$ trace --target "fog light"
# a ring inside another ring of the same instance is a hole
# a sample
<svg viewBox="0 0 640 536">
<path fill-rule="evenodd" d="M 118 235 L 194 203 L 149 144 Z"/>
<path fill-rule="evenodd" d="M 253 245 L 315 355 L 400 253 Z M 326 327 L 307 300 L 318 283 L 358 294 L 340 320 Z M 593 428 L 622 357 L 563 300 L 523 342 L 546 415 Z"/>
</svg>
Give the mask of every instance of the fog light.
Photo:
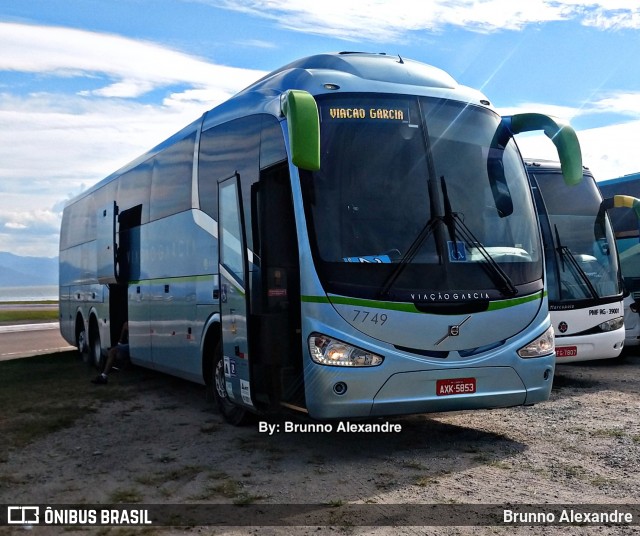
<svg viewBox="0 0 640 536">
<path fill-rule="evenodd" d="M 342 382 L 338 382 L 333 386 L 333 391 L 338 395 L 342 395 L 346 393 L 347 391 L 347 387 L 346 383 Z"/>
</svg>

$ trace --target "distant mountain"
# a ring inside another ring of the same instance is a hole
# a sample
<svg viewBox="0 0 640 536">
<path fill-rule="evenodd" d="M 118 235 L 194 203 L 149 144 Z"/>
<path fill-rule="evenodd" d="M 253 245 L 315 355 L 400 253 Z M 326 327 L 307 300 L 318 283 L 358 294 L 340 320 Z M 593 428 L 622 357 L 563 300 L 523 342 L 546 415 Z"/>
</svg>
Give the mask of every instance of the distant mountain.
<svg viewBox="0 0 640 536">
<path fill-rule="evenodd" d="M 5 252 L 0 252 L 0 286 L 7 287 L 58 285 L 58 257 L 49 258 L 45 257 L 30 257 L 20 256 Z"/>
</svg>

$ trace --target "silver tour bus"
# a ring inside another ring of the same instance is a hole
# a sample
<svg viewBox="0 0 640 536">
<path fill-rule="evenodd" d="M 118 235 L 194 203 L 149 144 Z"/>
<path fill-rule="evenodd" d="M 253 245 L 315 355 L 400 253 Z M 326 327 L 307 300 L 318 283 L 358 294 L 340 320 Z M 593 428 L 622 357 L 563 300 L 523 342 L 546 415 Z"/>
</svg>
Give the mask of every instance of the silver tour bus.
<svg viewBox="0 0 640 536">
<path fill-rule="evenodd" d="M 62 335 L 91 362 L 99 363 L 125 321 L 129 321 L 131 362 L 209 386 L 226 420 L 239 424 L 248 414 L 296 410 L 316 419 L 351 418 L 535 404 L 549 398 L 555 366 L 554 341 L 546 296 L 543 248 L 525 166 L 512 136 L 521 132 L 541 129 L 555 142 L 567 184 L 582 180 L 581 151 L 572 127 L 540 113 L 500 117 L 483 94 L 459 84 L 442 70 L 398 56 L 358 53 L 312 55 L 274 71 L 68 203 L 63 214 L 60 244 L 60 322 Z"/>
</svg>

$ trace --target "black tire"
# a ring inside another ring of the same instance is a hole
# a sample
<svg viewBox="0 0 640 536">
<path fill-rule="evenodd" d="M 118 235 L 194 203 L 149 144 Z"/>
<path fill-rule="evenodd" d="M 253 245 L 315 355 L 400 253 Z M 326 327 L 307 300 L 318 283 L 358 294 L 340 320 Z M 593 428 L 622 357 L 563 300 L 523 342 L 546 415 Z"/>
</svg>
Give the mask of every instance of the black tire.
<svg viewBox="0 0 640 536">
<path fill-rule="evenodd" d="M 84 327 L 84 323 L 80 320 L 76 324 L 76 346 L 78 350 L 79 355 L 83 362 L 88 364 L 90 362 L 89 347 L 87 333 Z"/>
<path fill-rule="evenodd" d="M 102 355 L 100 335 L 99 329 L 95 321 L 95 320 L 90 321 L 89 338 L 89 346 L 88 353 L 89 355 L 88 364 L 101 371 L 104 364 L 104 360 Z"/>
<path fill-rule="evenodd" d="M 215 348 L 213 361 L 212 374 L 212 381 L 211 385 L 216 405 L 225 420 L 229 423 L 235 426 L 240 426 L 250 421 L 251 415 L 248 411 L 232 402 L 229 398 L 227 393 L 225 376 L 224 371 L 224 362 L 221 342 L 218 341 Z"/>
</svg>

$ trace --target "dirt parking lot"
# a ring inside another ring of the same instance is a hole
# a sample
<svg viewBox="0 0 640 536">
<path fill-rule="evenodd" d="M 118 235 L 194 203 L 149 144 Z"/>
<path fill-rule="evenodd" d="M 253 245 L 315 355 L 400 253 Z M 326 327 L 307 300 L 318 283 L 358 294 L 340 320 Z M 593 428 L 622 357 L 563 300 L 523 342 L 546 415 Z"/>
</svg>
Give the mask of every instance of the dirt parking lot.
<svg viewBox="0 0 640 536">
<path fill-rule="evenodd" d="M 640 530 L 638 514 L 634 526 L 473 527 L 473 505 L 492 505 L 517 510 L 519 505 L 631 505 L 640 509 L 640 358 L 637 353 L 616 361 L 557 366 L 551 400 L 536 406 L 484 411 L 410 416 L 371 423 L 390 423 L 392 430 L 383 432 L 349 431 L 314 431 L 304 427 L 309 423 L 288 418 L 266 421 L 239 428 L 226 425 L 206 400 L 204 388 L 136 367 L 113 375 L 108 386 L 92 386 L 88 381 L 92 374 L 88 369 L 77 389 L 89 397 L 91 411 L 66 426 L 17 448 L 11 446 L 0 457 L 0 504 L 38 504 L 121 503 L 145 505 L 228 504 L 231 510 L 220 510 L 238 522 L 236 527 L 148 527 L 138 530 L 120 528 L 64 529 L 65 534 L 246 534 L 637 534 Z M 300 527 L 256 526 L 256 505 L 286 505 L 284 513 L 305 520 Z M 443 520 L 444 527 L 418 526 L 423 504 L 447 505 L 456 519 Z M 314 524 L 299 504 L 322 505 L 332 508 L 332 517 Z M 381 526 L 359 526 L 367 522 L 348 509 L 353 504 L 370 508 Z M 34 534 L 59 534 L 63 528 L 34 527 Z M 5 527 L 0 534 L 24 533 L 20 527 Z M 402 515 L 414 512 L 414 521 L 402 520 Z"/>
</svg>

